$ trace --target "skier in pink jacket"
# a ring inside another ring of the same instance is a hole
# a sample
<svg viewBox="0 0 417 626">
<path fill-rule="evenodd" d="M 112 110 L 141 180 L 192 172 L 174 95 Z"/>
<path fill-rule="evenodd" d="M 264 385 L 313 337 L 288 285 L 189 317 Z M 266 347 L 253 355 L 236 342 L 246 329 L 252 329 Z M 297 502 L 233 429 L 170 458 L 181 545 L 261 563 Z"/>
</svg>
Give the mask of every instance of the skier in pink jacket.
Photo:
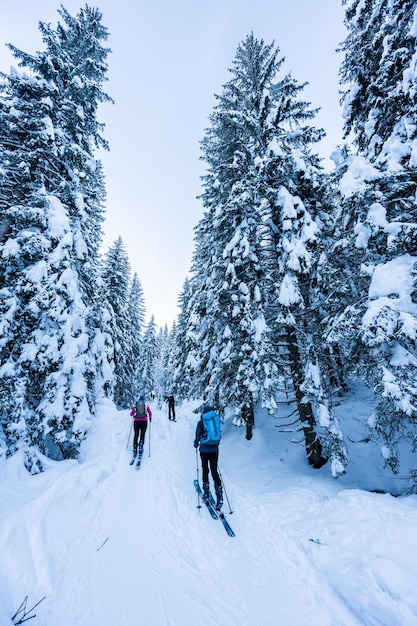
<svg viewBox="0 0 417 626">
<path fill-rule="evenodd" d="M 148 422 L 152 422 L 152 413 L 150 407 L 145 403 L 143 394 L 132 408 L 130 414 L 133 418 L 134 431 L 133 448 L 133 453 L 135 457 L 138 452 L 141 456 L 143 450 Z M 138 439 L 139 441 L 139 447 L 138 444 Z"/>
</svg>

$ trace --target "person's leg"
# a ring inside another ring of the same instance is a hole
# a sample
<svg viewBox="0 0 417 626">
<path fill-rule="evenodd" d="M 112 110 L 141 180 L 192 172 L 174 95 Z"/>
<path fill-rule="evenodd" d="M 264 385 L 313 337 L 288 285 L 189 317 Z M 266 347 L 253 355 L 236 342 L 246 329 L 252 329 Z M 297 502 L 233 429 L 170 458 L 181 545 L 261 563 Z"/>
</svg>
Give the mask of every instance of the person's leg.
<svg viewBox="0 0 417 626">
<path fill-rule="evenodd" d="M 222 490 L 221 479 L 218 470 L 218 451 L 210 454 L 210 470 L 212 475 L 215 488 L 216 498 L 216 508 L 220 509 L 223 503 L 223 495 Z"/>
<path fill-rule="evenodd" d="M 133 448 L 133 452 L 136 453 L 137 451 L 138 445 L 138 441 L 139 433 L 140 423 L 136 421 L 134 421 L 134 431 Z"/>
<path fill-rule="evenodd" d="M 140 434 L 139 449 L 143 451 L 144 444 L 145 440 L 145 436 L 147 427 L 147 421 L 144 421 L 140 422 Z"/>
<path fill-rule="evenodd" d="M 208 483 L 209 481 L 209 462 L 207 454 L 208 453 L 200 452 L 201 461 L 202 465 L 202 479 L 203 483 Z"/>
<path fill-rule="evenodd" d="M 216 452 L 210 453 L 209 457 L 210 469 L 211 474 L 213 478 L 213 480 L 215 487 L 221 486 L 221 481 L 220 476 L 218 472 L 218 451 Z"/>
<path fill-rule="evenodd" d="M 208 500 L 209 492 L 209 461 L 207 453 L 200 452 L 201 461 L 202 465 L 202 471 L 203 493 L 203 497 Z"/>
</svg>

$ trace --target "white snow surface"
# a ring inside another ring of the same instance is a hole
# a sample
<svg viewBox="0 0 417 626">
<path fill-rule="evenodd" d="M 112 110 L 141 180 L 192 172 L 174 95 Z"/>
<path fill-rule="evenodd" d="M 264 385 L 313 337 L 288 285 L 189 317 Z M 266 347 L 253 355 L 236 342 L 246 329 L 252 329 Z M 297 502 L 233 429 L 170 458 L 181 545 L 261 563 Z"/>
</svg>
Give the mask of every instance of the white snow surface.
<svg viewBox="0 0 417 626">
<path fill-rule="evenodd" d="M 198 403 L 185 403 L 177 409 L 177 422 L 168 421 L 166 409 L 151 404 L 154 416 L 147 438 L 141 469 L 129 466 L 131 439 L 127 448 L 130 425 L 129 411 L 117 411 L 112 403 L 104 401 L 78 461 L 48 462 L 48 471 L 31 477 L 24 469 L 19 453 L 1 464 L 0 491 L 0 625 L 7 626 L 26 595 L 28 609 L 44 597 L 28 623 L 38 626 L 326 626 L 406 626 L 417 625 L 417 495 L 395 497 L 370 490 L 384 489 L 395 493 L 404 477 L 394 479 L 383 467 L 376 445 L 359 442 L 346 476 L 334 481 L 327 466 L 315 471 L 307 463 L 303 446 L 292 443 L 295 433 L 284 433 L 279 420 L 257 413 L 253 438 L 247 442 L 244 428 L 237 428 L 228 420 L 224 422 L 219 464 L 228 497 L 223 508 L 237 536 L 229 538 L 219 520 L 212 520 L 204 506 L 200 510 L 193 484 L 197 469 L 193 439 L 198 416 L 192 411 Z M 353 396 L 342 410 L 352 418 L 351 439 L 362 440 L 358 417 L 370 408 L 365 390 Z"/>
</svg>

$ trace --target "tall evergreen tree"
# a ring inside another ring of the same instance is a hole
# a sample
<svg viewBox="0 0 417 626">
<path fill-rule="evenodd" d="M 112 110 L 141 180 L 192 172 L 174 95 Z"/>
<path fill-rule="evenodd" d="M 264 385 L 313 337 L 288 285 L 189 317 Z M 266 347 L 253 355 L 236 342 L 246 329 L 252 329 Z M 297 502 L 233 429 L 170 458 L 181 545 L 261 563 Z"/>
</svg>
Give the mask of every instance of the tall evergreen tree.
<svg viewBox="0 0 417 626">
<path fill-rule="evenodd" d="M 192 314 L 189 319 L 190 334 L 197 337 L 194 362 L 199 387 L 220 405 L 232 405 L 247 415 L 258 400 L 274 411 L 279 376 L 286 377 L 289 369 L 275 351 L 281 335 L 285 335 L 287 359 L 291 361 L 291 376 L 296 389 L 309 459 L 317 467 L 324 462 L 317 434 L 316 416 L 306 397 L 315 401 L 323 432 L 327 435 L 329 452 L 334 458 L 334 470 L 336 474 L 344 469 L 345 454 L 338 425 L 324 409 L 325 397 L 321 385 L 317 386 L 319 366 L 316 356 L 312 363 L 313 345 L 302 340 L 311 334 L 304 313 L 308 304 L 308 286 L 313 264 L 312 250 L 316 245 L 318 227 L 313 218 L 320 199 L 320 171 L 318 158 L 310 153 L 310 146 L 322 137 L 324 133 L 307 124 L 317 113 L 297 97 L 303 87 L 289 76 L 277 80 L 282 61 L 278 59 L 278 50 L 251 35 L 239 46 L 231 71 L 232 79 L 225 85 L 211 118 L 211 124 L 202 143 L 204 158 L 208 165 L 202 198 L 207 211 L 196 229 L 196 246 L 191 283 L 193 291 Z"/>
<path fill-rule="evenodd" d="M 264 135 L 264 153 L 258 161 L 259 191 L 262 198 L 262 208 L 265 224 L 264 249 L 264 263 L 266 267 L 266 282 L 269 286 L 269 312 L 278 354 L 284 366 L 283 378 L 291 378 L 297 403 L 309 461 L 314 467 L 320 467 L 329 456 L 331 460 L 332 475 L 336 477 L 346 470 L 347 453 L 338 421 L 329 409 L 329 391 L 325 385 L 323 352 L 318 327 L 318 317 L 315 313 L 316 303 L 312 286 L 315 282 L 316 266 L 319 258 L 321 230 L 324 222 L 327 182 L 322 172 L 317 154 L 312 152 L 312 145 L 323 137 L 323 132 L 310 124 L 317 112 L 299 97 L 304 85 L 300 85 L 288 74 L 280 81 L 271 86 L 271 95 Z"/>
<path fill-rule="evenodd" d="M 163 328 L 160 328 L 158 335 L 158 341 L 159 353 L 155 361 L 154 369 L 155 375 L 155 388 L 154 388 L 160 407 L 167 396 L 171 394 L 173 389 L 173 379 L 170 361 L 170 353 L 172 349 L 172 338 L 167 326 L 166 324 Z"/>
<path fill-rule="evenodd" d="M 153 316 L 152 316 L 144 331 L 141 360 L 138 381 L 141 388 L 141 394 L 148 398 L 150 393 L 155 390 L 156 382 L 156 368 L 160 354 L 160 347 L 157 335 L 157 327 Z"/>
<path fill-rule="evenodd" d="M 209 169 L 203 180 L 204 191 L 202 198 L 206 212 L 196 230 L 196 251 L 194 257 L 192 285 L 195 293 L 193 308 L 193 321 L 199 324 L 195 358 L 198 386 L 204 389 L 204 395 L 222 409 L 229 405 L 239 413 L 247 406 L 253 407 L 256 402 L 261 401 L 271 408 L 275 407 L 273 390 L 276 369 L 270 348 L 268 329 L 265 320 L 265 298 L 260 259 L 261 253 L 259 199 L 257 195 L 256 159 L 259 151 L 258 135 L 262 132 L 262 120 L 266 110 L 264 104 L 264 91 L 274 72 L 275 54 L 251 35 L 239 48 L 231 72 L 233 77 L 226 85 L 210 118 L 211 124 L 202 143 L 203 157 Z"/>
<path fill-rule="evenodd" d="M 368 422 L 375 434 L 382 438 L 384 462 L 397 472 L 399 467 L 398 446 L 408 436 L 414 449 L 417 442 L 415 423 L 417 404 L 416 369 L 417 361 L 416 339 L 417 309 L 415 302 L 417 266 L 417 226 L 415 211 L 417 177 L 415 145 L 417 134 L 417 109 L 415 64 L 417 36 L 415 29 L 416 12 L 415 3 L 407 0 L 368 0 L 364 2 L 347 2 L 346 23 L 349 33 L 341 48 L 345 54 L 341 71 L 342 81 L 348 86 L 344 95 L 346 132 L 352 132 L 358 155 L 346 155 L 340 162 L 340 211 L 337 226 L 339 236 L 328 257 L 329 263 L 325 268 L 326 274 L 335 273 L 338 251 L 342 255 L 346 279 L 343 285 L 344 309 L 329 296 L 329 338 L 348 360 L 352 372 L 362 377 L 374 390 L 379 400 L 376 417 Z M 399 278 L 395 285 L 388 278 L 397 271 Z"/>
<path fill-rule="evenodd" d="M 192 333 L 191 313 L 192 291 L 190 281 L 187 277 L 183 284 L 183 289 L 179 297 L 179 307 L 180 311 L 175 329 L 175 334 L 173 337 L 173 343 L 172 352 L 170 357 L 173 371 L 173 391 L 178 400 L 183 400 L 193 397 L 192 393 L 195 388 L 193 384 L 194 371 L 193 356 L 196 351 L 194 336 Z M 198 393 L 197 398 L 203 395 Z"/>
<path fill-rule="evenodd" d="M 0 323 L 2 327 L 0 350 L 0 420 L 8 451 L 12 453 L 19 447 L 25 449 L 25 464 L 32 472 L 42 468 L 38 451 L 57 459 L 75 457 L 98 399 L 109 388 L 112 374 L 108 356 L 111 349 L 107 325 L 109 317 L 103 307 L 99 282 L 99 248 L 103 223 L 104 181 L 101 165 L 94 157 L 94 148 L 107 145 L 101 134 L 102 126 L 96 119 L 98 103 L 111 100 L 102 90 L 107 69 L 106 60 L 109 50 L 102 45 L 109 35 L 101 23 L 101 13 L 86 6 L 74 19 L 64 8 L 59 12 L 65 22 L 53 30 L 48 24 L 39 24 L 46 50 L 32 56 L 10 46 L 20 65 L 29 69 L 30 75 L 13 70 L 4 76 L 0 100 L 0 155 L 7 168 L 2 168 L 1 185 Z"/>
<path fill-rule="evenodd" d="M 114 384 L 113 399 L 116 405 L 123 407 L 129 406 L 132 400 L 132 341 L 131 324 L 129 304 L 130 280 L 130 263 L 121 237 L 119 237 L 109 249 L 105 258 L 103 270 L 103 279 L 106 286 L 107 298 L 114 313 L 114 324 L 113 333 L 115 370 L 114 375 L 115 379 Z"/>
<path fill-rule="evenodd" d="M 141 391 L 138 381 L 140 376 L 141 366 L 142 344 L 145 320 L 145 306 L 143 290 L 139 278 L 135 272 L 132 281 L 128 303 L 128 317 L 130 325 L 129 333 L 131 338 L 129 342 L 130 350 L 127 357 L 129 365 L 130 377 L 130 386 L 132 397 L 132 402 L 140 395 Z"/>
</svg>

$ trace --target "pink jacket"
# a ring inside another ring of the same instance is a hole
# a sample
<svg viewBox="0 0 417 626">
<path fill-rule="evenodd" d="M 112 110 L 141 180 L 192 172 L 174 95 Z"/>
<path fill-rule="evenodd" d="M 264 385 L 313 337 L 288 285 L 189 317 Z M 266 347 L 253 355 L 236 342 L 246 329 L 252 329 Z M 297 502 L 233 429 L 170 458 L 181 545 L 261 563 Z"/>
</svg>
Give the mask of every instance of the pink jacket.
<svg viewBox="0 0 417 626">
<path fill-rule="evenodd" d="M 137 418 L 133 416 L 135 416 L 136 410 L 136 406 L 133 406 L 130 413 L 130 416 L 134 417 L 134 422 L 135 421 L 146 421 L 149 419 L 150 423 L 152 420 L 152 414 L 151 410 L 149 406 L 146 407 L 147 415 L 148 413 L 148 418 L 146 417 L 141 417 Z"/>
</svg>

